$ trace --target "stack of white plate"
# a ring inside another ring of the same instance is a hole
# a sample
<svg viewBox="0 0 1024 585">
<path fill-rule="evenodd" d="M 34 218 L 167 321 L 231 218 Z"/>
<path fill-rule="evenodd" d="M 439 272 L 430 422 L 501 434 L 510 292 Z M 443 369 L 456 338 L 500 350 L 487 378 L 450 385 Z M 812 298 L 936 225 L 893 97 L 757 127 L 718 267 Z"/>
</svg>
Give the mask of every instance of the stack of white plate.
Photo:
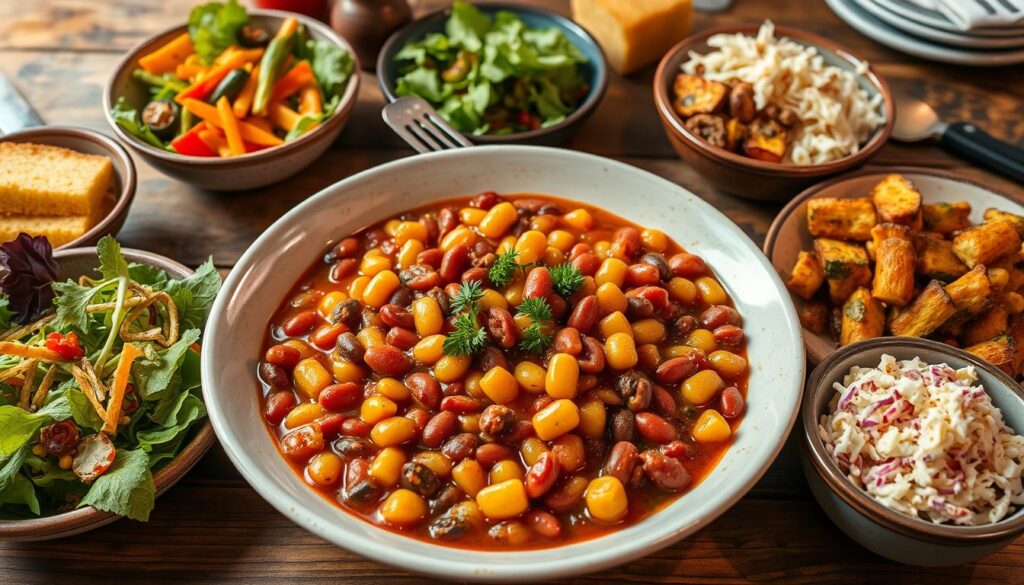
<svg viewBox="0 0 1024 585">
<path fill-rule="evenodd" d="M 948 63 L 978 66 L 994 66 L 1024 63 L 1024 20 L 1002 26 L 977 27 L 965 31 L 940 12 L 925 8 L 909 0 L 825 0 L 831 9 L 845 22 L 867 36 L 882 44 L 918 57 Z M 975 2 L 978 0 L 958 0 L 964 2 Z"/>
</svg>

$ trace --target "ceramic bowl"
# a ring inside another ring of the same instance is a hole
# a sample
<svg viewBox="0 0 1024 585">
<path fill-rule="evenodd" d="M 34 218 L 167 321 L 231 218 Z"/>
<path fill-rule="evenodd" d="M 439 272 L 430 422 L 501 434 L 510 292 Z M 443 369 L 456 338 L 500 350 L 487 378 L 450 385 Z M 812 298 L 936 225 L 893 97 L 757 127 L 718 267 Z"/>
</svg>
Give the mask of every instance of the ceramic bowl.
<svg viewBox="0 0 1024 585">
<path fill-rule="evenodd" d="M 103 155 L 110 159 L 114 169 L 114 181 L 111 196 L 114 200 L 109 212 L 94 226 L 81 236 L 57 248 L 61 249 L 95 245 L 104 235 L 114 235 L 122 228 L 134 197 L 137 183 L 135 166 L 129 154 L 124 148 L 111 138 L 89 129 L 63 126 L 43 126 L 19 131 L 0 137 L 0 142 L 34 143 L 66 148 L 83 153 Z"/>
<path fill-rule="evenodd" d="M 90 506 L 57 515 L 26 520 L 8 521 L 0 520 L 0 541 L 37 541 L 68 537 L 98 528 L 120 519 L 120 515 L 98 510 Z M 154 475 L 154 480 L 157 496 L 161 495 L 177 482 L 194 466 L 213 444 L 216 439 L 211 424 L 207 422 L 192 431 L 191 438 L 174 459 L 158 469 Z M 76 280 L 83 275 L 95 276 L 98 261 L 94 247 L 57 250 L 53 256 L 60 266 L 63 277 Z M 160 268 L 174 278 L 185 278 L 192 274 L 193 270 L 171 259 L 145 251 L 125 248 L 121 250 L 127 260 Z"/>
<path fill-rule="evenodd" d="M 688 37 L 671 49 L 660 62 L 654 80 L 654 102 L 669 140 L 680 157 L 706 179 L 721 190 L 750 199 L 769 201 L 786 201 L 806 187 L 824 178 L 860 167 L 873 157 L 889 138 L 894 121 L 894 106 L 889 88 L 883 78 L 860 57 L 830 40 L 793 28 L 776 26 L 776 35 L 816 49 L 828 64 L 850 72 L 864 66 L 867 74 L 858 76 L 858 83 L 872 96 L 882 94 L 885 120 L 858 152 L 829 163 L 814 165 L 801 165 L 765 162 L 712 146 L 687 129 L 672 107 L 672 84 L 692 51 L 701 54 L 712 51 L 707 42 L 713 35 L 741 33 L 756 37 L 760 24 L 726 26 L 710 29 Z"/>
<path fill-rule="evenodd" d="M 979 379 L 994 403 L 1001 410 L 1008 425 L 1019 433 L 1024 429 L 1024 396 L 1019 385 L 1003 372 L 961 350 L 931 340 L 901 337 L 872 339 L 849 345 L 829 356 L 814 370 L 807 385 L 801 410 L 803 459 L 803 470 L 814 496 L 831 520 L 851 538 L 877 554 L 902 563 L 923 566 L 949 566 L 969 563 L 1006 546 L 1024 532 L 1024 509 L 1020 508 L 997 523 L 973 527 L 940 525 L 894 512 L 877 502 L 849 481 L 831 458 L 817 432 L 820 416 L 824 414 L 835 394 L 833 383 L 840 382 L 852 366 L 877 367 L 883 354 L 893 355 L 897 360 L 919 358 L 930 364 L 945 363 L 956 369 L 972 365 L 976 368 Z"/>
<path fill-rule="evenodd" d="M 543 145 L 557 145 L 565 142 L 582 122 L 592 114 L 605 93 L 608 82 L 608 67 L 600 45 L 588 32 L 567 17 L 545 9 L 514 4 L 490 3 L 477 5 L 478 9 L 491 16 L 502 10 L 514 12 L 529 28 L 557 28 L 589 59 L 582 69 L 590 87 L 588 95 L 576 110 L 572 112 L 561 122 L 546 128 L 506 135 L 464 135 L 475 144 L 500 144 L 517 143 Z M 422 39 L 426 34 L 443 32 L 450 10 L 442 9 L 419 19 L 392 34 L 382 48 L 378 56 L 377 69 L 380 87 L 389 102 L 396 100 L 395 87 L 398 72 L 394 57 L 406 43 Z"/>
<path fill-rule="evenodd" d="M 145 86 L 131 77 L 140 58 L 186 31 L 187 26 L 182 24 L 170 28 L 138 44 L 128 52 L 118 65 L 104 92 L 103 105 L 107 121 L 119 139 L 130 147 L 148 163 L 166 175 L 201 188 L 220 191 L 237 191 L 257 188 L 278 182 L 299 172 L 321 156 L 331 145 L 345 126 L 357 99 L 360 79 L 358 62 L 334 114 L 324 122 L 302 136 L 279 146 L 235 157 L 223 158 L 186 156 L 154 147 L 125 132 L 114 120 L 110 113 L 119 97 L 124 96 L 129 104 L 141 112 L 150 97 Z M 288 12 L 249 8 L 249 23 L 271 31 L 275 31 L 286 17 L 294 16 L 304 26 L 312 39 L 324 41 L 345 49 L 356 59 L 351 45 L 327 26 L 306 16 Z"/>
<path fill-rule="evenodd" d="M 216 300 L 203 349 L 203 381 L 212 423 L 230 458 L 249 483 L 281 513 L 318 536 L 361 555 L 409 570 L 458 581 L 519 581 L 544 580 L 595 571 L 651 553 L 699 530 L 725 511 L 753 486 L 778 453 L 796 416 L 804 375 L 804 353 L 792 304 L 766 259 L 736 225 L 693 193 L 645 171 L 612 160 L 573 151 L 529 146 L 482 146 L 414 156 L 369 169 L 321 191 L 278 220 L 245 252 Z M 346 512 L 307 486 L 281 455 L 263 420 L 256 370 L 268 321 L 290 289 L 332 244 L 356 230 L 400 213 L 455 196 L 475 194 L 487 190 L 503 193 L 540 193 L 580 200 L 640 224 L 658 228 L 706 260 L 728 290 L 744 319 L 751 372 L 747 411 L 731 447 L 711 473 L 691 491 L 643 521 L 595 539 L 550 549 L 508 552 L 466 550 L 429 543 L 384 530 Z"/>
<path fill-rule="evenodd" d="M 826 197 L 849 198 L 866 197 L 874 185 L 890 174 L 897 173 L 904 175 L 918 187 L 924 203 L 967 201 L 972 207 L 970 218 L 972 224 L 982 223 L 984 210 L 992 207 L 1024 216 L 1024 206 L 1008 195 L 949 173 L 922 168 L 899 167 L 878 171 L 864 171 L 840 177 L 813 187 L 799 194 L 778 214 L 769 229 L 763 249 L 777 272 L 784 280 L 788 278 L 800 250 L 810 250 L 814 242 L 807 229 L 806 214 L 807 201 L 814 198 Z M 803 337 L 808 356 L 812 363 L 817 363 L 838 348 L 838 344 L 828 331 L 821 335 L 804 328 Z M 804 301 L 794 295 L 793 300 L 799 307 Z"/>
</svg>

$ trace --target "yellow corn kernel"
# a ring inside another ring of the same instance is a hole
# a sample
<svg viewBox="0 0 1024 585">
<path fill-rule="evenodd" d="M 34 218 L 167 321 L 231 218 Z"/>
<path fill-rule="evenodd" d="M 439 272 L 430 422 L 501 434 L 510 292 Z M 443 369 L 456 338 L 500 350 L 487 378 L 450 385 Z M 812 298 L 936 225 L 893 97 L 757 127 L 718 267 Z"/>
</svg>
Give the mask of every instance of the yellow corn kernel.
<svg viewBox="0 0 1024 585">
<path fill-rule="evenodd" d="M 444 317 L 440 307 L 436 300 L 428 296 L 423 296 L 412 303 L 411 310 L 415 325 L 416 333 L 422 337 L 438 334 L 442 331 L 444 323 Z"/>
<path fill-rule="evenodd" d="M 407 401 L 410 397 L 410 391 L 401 381 L 394 378 L 381 378 L 375 386 L 376 392 L 385 397 L 395 402 L 402 402 Z"/>
<path fill-rule="evenodd" d="M 340 457 L 334 453 L 329 451 L 325 451 L 317 454 L 308 463 L 306 469 L 306 474 L 313 483 L 321 487 L 330 487 L 338 484 L 342 477 L 344 470 L 344 465 Z"/>
<path fill-rule="evenodd" d="M 668 247 L 668 237 L 662 232 L 660 230 L 648 228 L 641 231 L 641 240 L 645 248 L 654 252 L 662 252 Z"/>
<path fill-rule="evenodd" d="M 514 316 L 513 318 L 513 322 L 520 336 L 523 334 L 523 333 L 533 322 L 531 318 L 527 315 L 521 313 Z"/>
<path fill-rule="evenodd" d="M 596 291 L 596 295 L 598 300 L 598 304 L 601 309 L 603 314 L 608 314 L 616 311 L 625 312 L 628 307 L 628 302 L 624 294 L 618 285 L 609 282 L 599 285 Z"/>
<path fill-rule="evenodd" d="M 569 353 L 557 353 L 550 358 L 545 378 L 544 387 L 547 394 L 554 398 L 571 399 L 575 397 L 578 389 L 579 371 L 579 365 L 577 359 Z"/>
<path fill-rule="evenodd" d="M 530 224 L 530 229 L 543 232 L 548 235 L 559 224 L 559 217 L 552 215 L 540 215 L 532 217 Z"/>
<path fill-rule="evenodd" d="M 590 212 L 585 209 L 580 208 L 572 211 L 563 216 L 563 220 L 569 225 L 581 231 L 588 231 L 592 229 L 594 225 L 594 219 Z"/>
<path fill-rule="evenodd" d="M 596 242 L 593 246 L 593 252 L 601 258 L 607 258 L 612 257 L 612 246 L 611 242 L 604 240 Z"/>
<path fill-rule="evenodd" d="M 516 236 L 512 235 L 508 235 L 501 239 L 497 248 L 496 253 L 501 254 L 509 251 L 513 249 L 517 240 Z"/>
<path fill-rule="evenodd" d="M 413 461 L 417 462 L 425 466 L 435 473 L 439 478 L 444 478 L 448 477 L 452 469 L 452 461 L 445 455 L 437 451 L 422 451 L 413 456 Z"/>
<path fill-rule="evenodd" d="M 418 255 L 425 250 L 425 245 L 419 240 L 409 240 L 402 245 L 397 256 L 397 265 L 399 269 L 407 269 L 416 264 Z"/>
<path fill-rule="evenodd" d="M 484 470 L 476 460 L 467 458 L 463 460 L 452 469 L 452 478 L 456 485 L 471 497 L 475 497 L 487 484 L 487 476 Z"/>
<path fill-rule="evenodd" d="M 521 281 L 512 281 L 507 287 L 504 296 L 509 306 L 518 306 L 523 301 L 523 289 L 524 283 Z"/>
<path fill-rule="evenodd" d="M 520 450 L 523 460 L 526 465 L 531 466 L 535 464 L 542 454 L 548 452 L 548 448 L 544 442 L 534 437 L 530 437 L 522 442 L 520 446 Z"/>
<path fill-rule="evenodd" d="M 590 399 L 583 403 L 580 408 L 580 422 L 578 426 L 578 432 L 586 437 L 593 438 L 600 438 L 604 434 L 606 426 L 607 414 L 605 404 L 598 399 Z"/>
<path fill-rule="evenodd" d="M 58 461 L 58 467 L 61 469 L 66 471 L 71 469 L 73 465 L 74 460 L 74 456 L 69 454 L 65 454 L 60 457 Z"/>
<path fill-rule="evenodd" d="M 364 256 L 387 257 L 387 256 L 379 247 L 375 247 L 367 250 L 364 254 Z"/>
<path fill-rule="evenodd" d="M 421 242 L 425 242 L 428 236 L 428 231 L 425 225 L 417 221 L 402 221 L 398 226 L 394 235 L 395 243 L 399 246 L 403 246 L 407 241 L 416 240 Z"/>
<path fill-rule="evenodd" d="M 623 484 L 616 478 L 612 476 L 603 476 L 591 480 L 587 487 L 585 494 L 585 499 L 588 511 L 591 517 L 601 521 L 610 523 L 617 522 L 624 517 L 628 509 L 628 499 Z"/>
<path fill-rule="evenodd" d="M 681 392 L 684 399 L 691 404 L 698 405 L 702 405 L 712 401 L 720 391 L 725 388 L 724 382 L 717 372 L 713 370 L 702 370 L 691 376 L 681 383 Z"/>
<path fill-rule="evenodd" d="M 310 357 L 317 353 L 309 344 L 304 341 L 297 339 L 290 339 L 283 342 L 283 345 L 290 347 L 298 351 L 301 359 L 305 359 Z"/>
<path fill-rule="evenodd" d="M 348 291 L 350 298 L 357 300 L 363 300 L 363 293 L 370 280 L 370 276 L 358 276 L 350 283 Z"/>
<path fill-rule="evenodd" d="M 690 333 L 690 334 L 684 342 L 687 345 L 702 350 L 705 354 L 709 354 L 717 348 L 713 333 L 707 329 L 698 329 Z"/>
<path fill-rule="evenodd" d="M 406 462 L 406 455 L 402 449 L 395 447 L 386 447 L 380 451 L 372 461 L 369 468 L 369 475 L 382 487 L 388 488 L 397 485 L 399 481 L 402 467 Z"/>
<path fill-rule="evenodd" d="M 463 415 L 459 416 L 459 420 L 461 432 L 475 434 L 480 432 L 479 422 L 480 418 L 480 414 L 472 414 L 468 415 Z"/>
<path fill-rule="evenodd" d="M 434 365 L 443 355 L 443 346 L 446 339 L 445 335 L 438 334 L 426 336 L 422 339 L 413 347 L 412 354 L 415 360 L 420 363 L 426 365 Z"/>
<path fill-rule="evenodd" d="M 385 270 L 390 270 L 391 266 L 391 261 L 387 256 L 379 255 L 364 255 L 363 259 L 360 265 L 360 271 L 364 276 L 372 277 Z"/>
<path fill-rule="evenodd" d="M 393 219 L 386 221 L 382 229 L 389 237 L 394 237 L 397 231 L 398 227 L 401 223 L 401 220 L 397 219 Z"/>
<path fill-rule="evenodd" d="M 1002 268 L 991 268 L 993 269 L 988 269 L 987 274 L 993 288 L 997 290 L 1002 290 L 1007 284 L 1009 280 L 1009 275 L 1008 271 Z"/>
<path fill-rule="evenodd" d="M 478 226 L 479 231 L 486 237 L 495 240 L 503 236 L 508 229 L 513 225 L 518 218 L 518 213 L 515 207 L 509 202 L 501 202 L 491 208 L 480 222 Z"/>
<path fill-rule="evenodd" d="M 314 400 L 317 398 L 321 390 L 333 382 L 332 376 L 330 374 L 319 361 L 314 358 L 307 358 L 300 361 L 295 367 L 293 371 L 293 377 L 294 385 L 306 398 Z"/>
<path fill-rule="evenodd" d="M 368 349 L 386 344 L 386 334 L 382 328 L 376 326 L 372 326 L 361 329 L 356 335 L 357 339 L 364 348 L 364 349 Z"/>
<path fill-rule="evenodd" d="M 479 226 L 482 221 L 486 216 L 488 212 L 485 210 L 477 208 L 468 207 L 466 208 L 462 208 L 459 212 L 459 219 L 462 224 L 472 226 Z"/>
<path fill-rule="evenodd" d="M 516 378 L 504 368 L 500 366 L 495 366 L 488 371 L 479 381 L 480 387 L 487 396 L 496 404 L 506 404 L 515 399 L 518 394 L 518 384 Z"/>
<path fill-rule="evenodd" d="M 541 259 L 542 263 L 548 266 L 557 266 L 565 262 L 565 255 L 557 249 L 549 246 L 546 249 Z"/>
<path fill-rule="evenodd" d="M 484 375 L 483 372 L 476 370 L 471 370 L 465 377 L 464 381 L 465 391 L 471 397 L 479 399 L 484 399 L 488 397 L 480 385 L 480 382 Z"/>
<path fill-rule="evenodd" d="M 464 245 L 471 248 L 476 241 L 476 234 L 468 226 L 460 225 L 445 235 L 441 241 L 439 247 L 442 251 L 446 252 L 458 245 Z"/>
<path fill-rule="evenodd" d="M 546 371 L 545 368 L 535 363 L 527 361 L 522 361 L 516 365 L 514 375 L 519 386 L 525 391 L 532 394 L 537 394 L 544 390 L 545 386 Z"/>
<path fill-rule="evenodd" d="M 625 276 L 628 267 L 625 262 L 617 258 L 606 258 L 602 263 L 598 270 L 594 275 L 595 283 L 599 286 L 606 283 L 612 283 L 621 288 L 625 280 Z"/>
<path fill-rule="evenodd" d="M 1024 296 L 1016 292 L 1008 292 L 1003 295 L 1002 302 L 1003 306 L 1007 311 L 1008 313 L 1016 315 L 1024 311 Z"/>
<path fill-rule="evenodd" d="M 310 423 L 325 414 L 324 409 L 316 402 L 308 402 L 300 404 L 291 410 L 285 418 L 284 423 L 286 428 L 291 429 L 299 427 Z"/>
<path fill-rule="evenodd" d="M 673 300 L 685 304 L 691 304 L 697 298 L 698 292 L 696 285 L 691 281 L 687 279 L 679 277 L 672 277 L 667 284 L 667 289 Z"/>
<path fill-rule="evenodd" d="M 651 318 L 638 321 L 632 324 L 632 334 L 637 344 L 655 344 L 660 342 L 666 337 L 666 329 L 663 323 L 656 319 Z"/>
<path fill-rule="evenodd" d="M 427 517 L 428 513 L 427 505 L 421 496 L 410 490 L 402 488 L 392 492 L 380 507 L 379 512 L 382 519 L 389 524 L 398 527 L 409 527 L 417 525 Z"/>
<path fill-rule="evenodd" d="M 498 484 L 511 479 L 516 479 L 521 481 L 525 479 L 525 473 L 522 467 L 515 461 L 510 459 L 497 462 L 491 469 L 489 475 L 489 483 L 492 485 Z"/>
<path fill-rule="evenodd" d="M 32 447 L 31 452 L 38 457 L 46 457 L 48 453 L 46 447 L 41 444 L 37 444 Z"/>
<path fill-rule="evenodd" d="M 482 293 L 479 303 L 482 311 L 493 308 L 508 309 L 508 302 L 504 296 L 499 292 L 493 289 L 485 289 Z"/>
<path fill-rule="evenodd" d="M 335 380 L 339 383 L 351 382 L 356 383 L 361 381 L 365 378 L 365 373 L 362 367 L 348 360 L 338 360 L 331 363 Z"/>
<path fill-rule="evenodd" d="M 722 350 L 712 351 L 708 358 L 713 369 L 725 378 L 732 380 L 737 380 L 746 373 L 748 366 L 746 359 L 729 351 Z"/>
<path fill-rule="evenodd" d="M 510 479 L 484 488 L 477 493 L 476 500 L 485 516 L 494 520 L 501 520 L 515 517 L 526 511 L 529 506 L 529 502 L 523 482 L 518 479 Z"/>
<path fill-rule="evenodd" d="M 691 432 L 694 439 L 699 442 L 704 443 L 711 443 L 724 441 L 731 436 L 731 428 L 727 422 L 720 413 L 713 409 L 707 409 L 700 415 L 695 423 Z"/>
<path fill-rule="evenodd" d="M 392 416 L 376 423 L 372 429 L 370 435 L 371 439 L 377 446 L 386 447 L 400 445 L 409 441 L 416 436 L 416 429 L 415 424 L 411 419 L 400 416 Z"/>
<path fill-rule="evenodd" d="M 628 320 L 622 311 L 614 311 L 599 321 L 599 330 L 602 336 L 606 339 L 616 333 L 621 333 L 633 336 L 633 331 Z"/>
<path fill-rule="evenodd" d="M 547 441 L 558 437 L 575 429 L 578 425 L 580 420 L 578 408 L 570 399 L 558 399 L 536 413 L 532 418 L 535 434 L 542 440 Z"/>
<path fill-rule="evenodd" d="M 571 233 L 564 230 L 557 229 L 549 233 L 548 238 L 548 245 L 559 250 L 563 253 L 568 253 L 576 242 L 576 237 Z"/>
<path fill-rule="evenodd" d="M 374 395 L 365 399 L 361 405 L 360 412 L 360 418 L 368 423 L 373 424 L 393 416 L 397 413 L 398 408 L 395 402 L 385 396 L 379 395 Z"/>
<path fill-rule="evenodd" d="M 346 293 L 339 291 L 333 291 L 326 294 L 321 300 L 318 306 L 318 311 L 322 317 L 326 317 L 330 316 L 335 307 L 342 302 L 348 299 L 348 295 Z"/>
<path fill-rule="evenodd" d="M 379 308 L 387 303 L 392 294 L 401 286 L 400 278 L 390 270 L 385 270 L 376 274 L 370 281 L 363 292 L 363 301 L 368 305 L 374 308 Z"/>
<path fill-rule="evenodd" d="M 635 344 L 633 339 L 630 335 L 623 333 L 615 333 L 608 337 L 605 342 L 605 352 L 608 365 L 614 369 L 621 370 L 629 369 L 637 364 L 638 360 L 638 356 Z"/>
<path fill-rule="evenodd" d="M 674 345 L 666 348 L 662 351 L 665 359 L 669 359 L 679 357 L 686 357 L 699 350 L 693 347 L 685 345 Z"/>
<path fill-rule="evenodd" d="M 433 374 L 437 381 L 444 383 L 449 383 L 457 381 L 467 372 L 472 362 L 472 356 L 459 356 L 443 355 L 434 365 L 433 370 Z"/>
<path fill-rule="evenodd" d="M 722 287 L 715 279 L 706 276 L 698 278 L 694 281 L 703 302 L 710 305 L 719 305 L 726 304 L 729 300 L 725 291 Z"/>
<path fill-rule="evenodd" d="M 547 237 L 540 231 L 530 230 L 523 233 L 518 239 L 514 248 L 519 253 L 518 260 L 519 264 L 528 264 L 536 262 L 540 260 L 547 246 Z"/>
</svg>

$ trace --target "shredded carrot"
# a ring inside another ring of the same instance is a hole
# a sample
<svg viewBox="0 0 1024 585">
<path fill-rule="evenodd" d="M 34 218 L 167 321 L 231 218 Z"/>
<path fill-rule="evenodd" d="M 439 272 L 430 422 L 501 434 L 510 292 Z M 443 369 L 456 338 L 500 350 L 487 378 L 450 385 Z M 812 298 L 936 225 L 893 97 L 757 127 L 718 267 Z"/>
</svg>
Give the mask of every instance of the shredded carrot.
<svg viewBox="0 0 1024 585">
<path fill-rule="evenodd" d="M 284 20 L 276 34 L 276 38 L 282 38 L 290 36 L 296 32 L 298 25 L 298 21 L 293 17 L 288 17 L 285 21 Z"/>
<path fill-rule="evenodd" d="M 111 434 L 116 430 L 120 420 L 122 404 L 129 380 L 131 366 L 134 360 L 145 353 L 132 344 L 126 343 L 123 347 L 122 353 L 115 371 L 110 394 L 106 410 L 106 416 L 102 431 Z"/>
<path fill-rule="evenodd" d="M 45 347 L 41 347 L 31 346 L 16 342 L 4 341 L 0 343 L 0 355 L 9 355 L 52 362 L 64 362 L 68 361 L 58 353 Z"/>
<path fill-rule="evenodd" d="M 309 115 L 322 114 L 322 98 L 318 87 L 314 84 L 310 84 L 302 88 L 300 93 L 298 113 L 304 116 Z"/>
<path fill-rule="evenodd" d="M 138 62 L 139 66 L 150 74 L 158 75 L 173 71 L 180 65 L 185 62 L 189 55 L 195 53 L 189 33 L 185 32 L 154 51 L 140 58 Z"/>
<path fill-rule="evenodd" d="M 229 102 L 226 96 L 221 96 L 216 105 L 220 117 L 221 125 L 226 137 L 230 152 L 232 156 L 239 156 L 245 154 L 245 150 L 239 129 L 238 120 L 234 115 Z"/>
<path fill-rule="evenodd" d="M 242 67 L 245 62 L 245 56 L 240 52 L 235 51 L 224 63 L 212 67 L 202 78 L 180 92 L 174 98 L 177 103 L 184 104 L 186 99 L 197 98 L 204 99 L 212 93 L 221 80 L 225 77 L 233 70 Z"/>
<path fill-rule="evenodd" d="M 236 118 L 243 119 L 247 116 L 253 102 L 259 78 L 260 68 L 257 64 L 252 70 L 248 79 L 236 98 L 232 107 L 233 112 Z"/>
<path fill-rule="evenodd" d="M 268 107 L 268 117 L 272 123 L 281 129 L 287 132 L 291 131 L 302 117 L 297 112 L 277 102 L 272 102 Z"/>
<path fill-rule="evenodd" d="M 257 127 L 240 120 L 238 124 L 241 137 L 244 141 L 263 146 L 273 146 L 282 144 L 283 140 L 272 134 L 264 131 Z M 189 98 L 184 101 L 183 106 L 194 114 L 214 126 L 221 127 L 220 115 L 216 107 L 196 99 Z"/>
<path fill-rule="evenodd" d="M 307 60 L 302 60 L 276 81 L 272 95 L 272 101 L 282 101 L 295 93 L 307 85 L 315 83 L 315 78 L 311 66 Z"/>
</svg>

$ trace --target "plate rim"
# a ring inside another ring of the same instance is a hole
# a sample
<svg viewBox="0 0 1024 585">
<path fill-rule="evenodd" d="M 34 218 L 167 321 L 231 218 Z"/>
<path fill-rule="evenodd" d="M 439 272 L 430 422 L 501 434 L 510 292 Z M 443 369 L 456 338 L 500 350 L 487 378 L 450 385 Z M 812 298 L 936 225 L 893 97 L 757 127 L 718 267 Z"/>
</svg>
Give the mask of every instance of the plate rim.
<svg viewBox="0 0 1024 585">
<path fill-rule="evenodd" d="M 886 9 L 885 0 L 853 0 L 854 3 L 882 22 L 896 29 L 924 40 L 966 49 L 993 50 L 1010 50 L 1024 48 L 1024 28 L 1018 36 L 973 36 L 962 31 L 955 32 L 934 28 L 908 18 L 904 18 Z"/>
<path fill-rule="evenodd" d="M 948 32 L 962 34 L 970 32 L 982 37 L 1012 37 L 1018 34 L 1024 34 L 1024 24 L 1010 27 L 980 27 L 967 31 L 960 29 L 941 13 L 936 11 L 932 11 L 914 4 L 905 0 L 877 0 L 876 3 L 901 16 L 925 26 Z"/>
</svg>

